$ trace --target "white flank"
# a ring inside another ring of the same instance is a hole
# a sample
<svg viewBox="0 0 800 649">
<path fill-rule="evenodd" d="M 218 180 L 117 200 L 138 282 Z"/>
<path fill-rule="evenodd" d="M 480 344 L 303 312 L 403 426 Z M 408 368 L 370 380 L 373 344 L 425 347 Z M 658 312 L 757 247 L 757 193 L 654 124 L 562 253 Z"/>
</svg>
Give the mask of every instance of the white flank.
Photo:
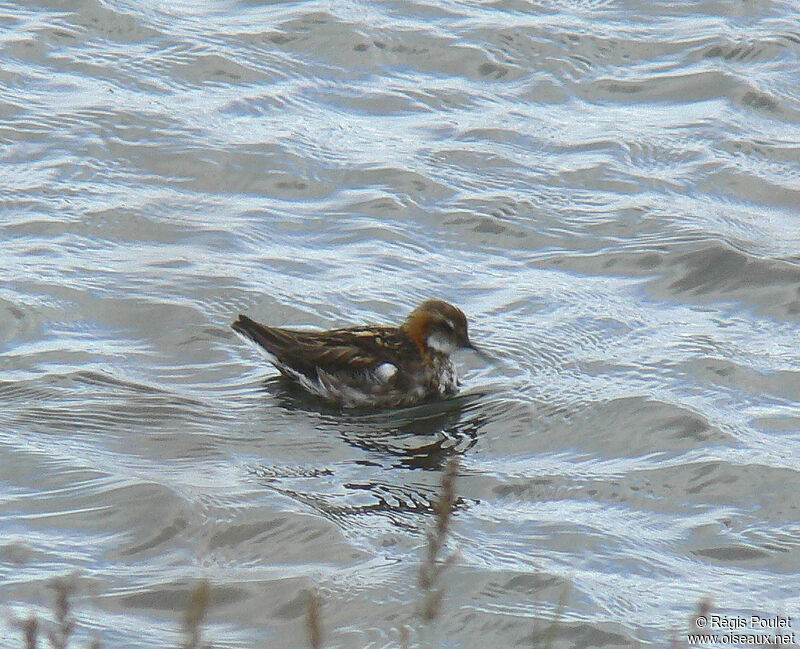
<svg viewBox="0 0 800 649">
<path fill-rule="evenodd" d="M 363 391 L 353 386 L 349 385 L 344 381 L 335 375 L 318 368 L 317 371 L 319 382 L 316 393 L 326 398 L 341 402 L 343 405 L 352 407 L 362 405 L 369 405 L 371 401 L 370 395 Z"/>
<path fill-rule="evenodd" d="M 375 376 L 381 383 L 386 383 L 397 373 L 398 369 L 396 366 L 391 363 L 385 362 L 377 367 L 374 371 Z"/>
</svg>

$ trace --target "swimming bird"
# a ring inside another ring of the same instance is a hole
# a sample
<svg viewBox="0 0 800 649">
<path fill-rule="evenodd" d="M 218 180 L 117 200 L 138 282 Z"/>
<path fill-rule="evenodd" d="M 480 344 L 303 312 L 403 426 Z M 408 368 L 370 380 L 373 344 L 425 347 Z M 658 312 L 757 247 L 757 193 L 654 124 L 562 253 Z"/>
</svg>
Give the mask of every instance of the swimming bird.
<svg viewBox="0 0 800 649">
<path fill-rule="evenodd" d="M 389 407 L 410 406 L 429 399 L 455 394 L 458 390 L 457 370 L 449 355 L 459 348 L 475 348 L 470 341 L 466 316 L 460 309 L 444 301 L 433 299 L 424 302 L 412 311 L 400 326 L 359 326 L 316 332 L 303 331 L 263 325 L 242 314 L 230 325 L 240 335 L 256 344 L 281 374 L 295 381 L 312 394 L 344 407 Z"/>
</svg>

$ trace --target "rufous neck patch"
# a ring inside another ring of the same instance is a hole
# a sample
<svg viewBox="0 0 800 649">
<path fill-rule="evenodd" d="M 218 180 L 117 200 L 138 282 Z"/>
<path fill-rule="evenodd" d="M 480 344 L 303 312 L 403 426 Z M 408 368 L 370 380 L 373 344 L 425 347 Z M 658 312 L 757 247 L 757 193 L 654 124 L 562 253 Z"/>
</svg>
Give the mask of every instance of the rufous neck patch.
<svg viewBox="0 0 800 649">
<path fill-rule="evenodd" d="M 425 358 L 429 358 L 429 351 L 427 345 L 427 338 L 432 318 L 429 313 L 422 313 L 414 314 L 406 320 L 403 326 L 406 332 L 418 347 Z"/>
</svg>

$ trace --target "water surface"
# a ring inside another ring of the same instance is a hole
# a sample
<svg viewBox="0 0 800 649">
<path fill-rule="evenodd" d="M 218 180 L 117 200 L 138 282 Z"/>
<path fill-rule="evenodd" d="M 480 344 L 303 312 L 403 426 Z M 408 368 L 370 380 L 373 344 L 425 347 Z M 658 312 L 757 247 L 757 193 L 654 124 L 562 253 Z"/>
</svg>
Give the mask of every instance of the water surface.
<svg viewBox="0 0 800 649">
<path fill-rule="evenodd" d="M 461 458 L 443 613 L 428 638 L 462 648 L 538 646 L 563 597 L 557 646 L 602 647 L 665 646 L 704 595 L 727 615 L 799 615 L 800 527 L 800 83 L 800 24 L 792 2 L 691 1 L 496 2 L 216 3 L 86 0 L 0 4 L 0 465 L 0 564 L 3 643 L 20 647 L 11 617 L 49 611 L 51 577 L 74 574 L 80 636 L 99 633 L 110 647 L 152 648 L 173 645 L 194 580 L 208 578 L 213 588 L 207 635 L 217 647 L 304 647 L 306 592 L 321 592 L 327 647 L 393 647 L 419 600 L 418 567 L 446 459 Z M 435 295 L 459 305 L 470 317 L 472 338 L 498 360 L 459 355 L 465 388 L 458 398 L 405 411 L 339 412 L 296 393 L 228 328 L 238 311 L 270 324 L 323 328 L 365 323 L 398 323 L 419 301 Z"/>
</svg>

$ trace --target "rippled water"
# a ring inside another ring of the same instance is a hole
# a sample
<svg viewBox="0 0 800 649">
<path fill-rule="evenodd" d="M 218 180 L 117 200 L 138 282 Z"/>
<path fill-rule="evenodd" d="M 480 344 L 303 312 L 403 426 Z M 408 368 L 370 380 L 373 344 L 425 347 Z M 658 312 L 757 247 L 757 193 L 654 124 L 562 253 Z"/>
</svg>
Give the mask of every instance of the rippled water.
<svg viewBox="0 0 800 649">
<path fill-rule="evenodd" d="M 49 610 L 49 578 L 75 572 L 80 635 L 99 632 L 109 646 L 152 647 L 173 643 L 193 580 L 206 576 L 214 589 L 208 636 L 220 647 L 303 647 L 306 589 L 321 590 L 327 647 L 393 647 L 420 597 L 416 573 L 444 462 L 457 454 L 461 463 L 447 593 L 433 636 L 459 647 L 536 646 L 566 590 L 557 646 L 665 645 L 704 595 L 723 613 L 800 614 L 800 219 L 800 24 L 794 2 L 725 0 L 680 2 L 570 1 L 291 3 L 87 0 L 0 4 L 0 260 L 0 566 L 3 619 Z M 399 321 L 420 299 L 447 298 L 469 314 L 473 339 L 499 359 L 493 364 L 462 354 L 465 389 L 457 399 L 396 412 L 336 412 L 292 390 L 228 328 L 238 311 L 273 324 L 324 327 Z M 4 622 L 0 637 L 17 647 L 19 631 Z"/>
</svg>

